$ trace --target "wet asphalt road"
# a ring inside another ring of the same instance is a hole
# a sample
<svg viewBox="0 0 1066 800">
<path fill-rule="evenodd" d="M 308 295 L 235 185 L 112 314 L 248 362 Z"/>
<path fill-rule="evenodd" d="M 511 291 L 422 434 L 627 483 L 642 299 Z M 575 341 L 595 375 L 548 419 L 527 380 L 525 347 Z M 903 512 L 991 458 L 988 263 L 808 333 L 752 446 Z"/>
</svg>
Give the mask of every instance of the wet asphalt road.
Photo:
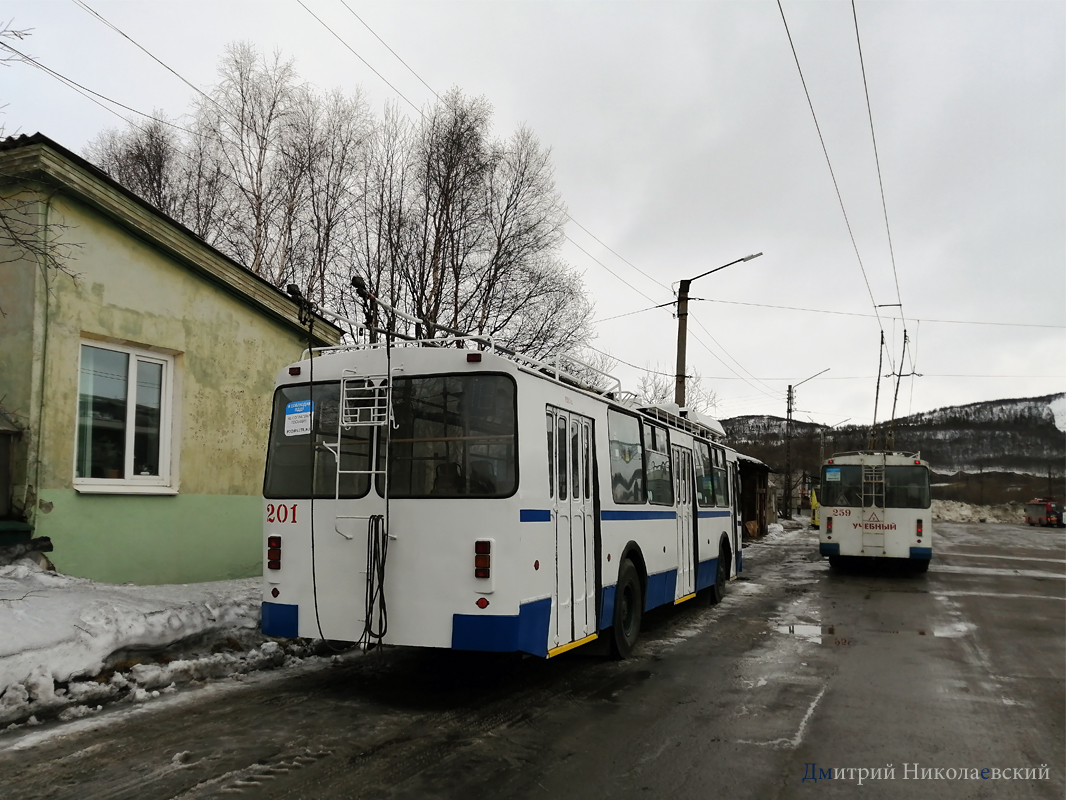
<svg viewBox="0 0 1066 800">
<path fill-rule="evenodd" d="M 0 735 L 0 798 L 210 798 L 237 795 L 272 798 L 372 797 L 405 798 L 654 798 L 929 797 L 1062 798 L 1065 792 L 1066 534 L 1016 525 L 938 524 L 934 564 L 926 576 L 876 568 L 834 573 L 817 556 L 817 539 L 807 531 L 789 532 L 745 549 L 745 578 L 731 583 L 726 601 L 715 608 L 692 603 L 648 615 L 634 658 L 616 663 L 584 648 L 551 660 L 389 649 L 319 667 L 188 691 L 132 711 L 118 708 L 77 724 Z M 1014 778 L 1016 769 L 1046 769 L 1047 779 Z M 859 780 L 861 772 L 890 766 L 894 776 Z M 940 779 L 915 779 L 913 770 L 942 770 Z"/>
</svg>

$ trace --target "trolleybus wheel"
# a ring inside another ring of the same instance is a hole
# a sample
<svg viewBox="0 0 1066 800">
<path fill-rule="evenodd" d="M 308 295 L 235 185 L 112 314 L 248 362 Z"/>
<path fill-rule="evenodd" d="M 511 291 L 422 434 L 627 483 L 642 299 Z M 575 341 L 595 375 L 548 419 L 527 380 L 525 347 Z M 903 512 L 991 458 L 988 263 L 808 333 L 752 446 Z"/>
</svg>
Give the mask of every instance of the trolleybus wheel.
<svg viewBox="0 0 1066 800">
<path fill-rule="evenodd" d="M 642 616 L 643 600 L 638 573 L 631 561 L 627 558 L 622 565 L 616 589 L 611 640 L 611 650 L 614 657 L 620 659 L 627 658 L 631 653 L 639 635 Z"/>
<path fill-rule="evenodd" d="M 923 574 L 928 572 L 930 561 L 926 559 L 921 560 L 916 560 L 913 564 L 913 568 L 914 572 L 918 574 Z"/>
<path fill-rule="evenodd" d="M 726 544 L 721 546 L 717 561 L 716 576 L 715 582 L 711 588 L 710 595 L 710 601 L 711 605 L 715 605 L 721 602 L 724 597 L 726 587 L 729 577 L 729 560 L 731 556 L 729 548 Z"/>
<path fill-rule="evenodd" d="M 839 570 L 841 568 L 842 564 L 840 556 L 832 555 L 828 557 L 829 564 L 831 569 L 835 570 Z"/>
</svg>

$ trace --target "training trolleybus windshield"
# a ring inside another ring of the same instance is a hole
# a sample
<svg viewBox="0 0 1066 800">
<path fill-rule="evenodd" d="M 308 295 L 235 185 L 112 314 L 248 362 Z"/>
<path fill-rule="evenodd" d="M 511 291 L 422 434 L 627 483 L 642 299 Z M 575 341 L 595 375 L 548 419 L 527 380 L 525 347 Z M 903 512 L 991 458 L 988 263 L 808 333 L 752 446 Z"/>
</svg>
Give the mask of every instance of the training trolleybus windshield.
<svg viewBox="0 0 1066 800">
<path fill-rule="evenodd" d="M 838 567 L 844 558 L 877 558 L 906 559 L 914 569 L 923 573 L 927 570 L 933 554 L 929 470 L 921 455 L 896 452 L 862 451 L 835 455 L 822 466 L 820 499 L 821 507 L 820 552 L 829 558 L 831 566 Z"/>
</svg>

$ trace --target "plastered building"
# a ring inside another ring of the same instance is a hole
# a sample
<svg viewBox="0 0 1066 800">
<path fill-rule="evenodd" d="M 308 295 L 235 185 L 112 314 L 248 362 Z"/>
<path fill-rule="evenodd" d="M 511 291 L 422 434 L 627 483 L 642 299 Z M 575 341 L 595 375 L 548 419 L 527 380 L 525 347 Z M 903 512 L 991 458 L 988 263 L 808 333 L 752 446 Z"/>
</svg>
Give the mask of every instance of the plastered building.
<svg viewBox="0 0 1066 800">
<path fill-rule="evenodd" d="M 0 204 L 6 226 L 0 239 L 0 531 L 28 531 L 53 540 L 52 559 L 61 572 L 111 582 L 182 583 L 252 576 L 262 567 L 262 482 L 274 376 L 281 367 L 299 358 L 310 340 L 293 300 L 230 259 L 66 149 L 39 134 L 0 141 Z M 342 332 L 316 317 L 309 337 L 314 346 L 337 344 Z"/>
</svg>

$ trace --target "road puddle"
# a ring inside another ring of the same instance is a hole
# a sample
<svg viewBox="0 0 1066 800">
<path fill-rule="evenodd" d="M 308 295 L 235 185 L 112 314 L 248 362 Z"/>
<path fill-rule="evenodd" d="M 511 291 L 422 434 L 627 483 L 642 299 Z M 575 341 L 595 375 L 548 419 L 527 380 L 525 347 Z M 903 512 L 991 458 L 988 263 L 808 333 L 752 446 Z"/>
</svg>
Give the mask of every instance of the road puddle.
<svg viewBox="0 0 1066 800">
<path fill-rule="evenodd" d="M 784 634 L 789 635 L 819 644 L 822 643 L 822 626 L 818 625 L 795 623 L 788 623 L 786 624 L 776 624 L 772 626 L 774 631 Z"/>
</svg>

